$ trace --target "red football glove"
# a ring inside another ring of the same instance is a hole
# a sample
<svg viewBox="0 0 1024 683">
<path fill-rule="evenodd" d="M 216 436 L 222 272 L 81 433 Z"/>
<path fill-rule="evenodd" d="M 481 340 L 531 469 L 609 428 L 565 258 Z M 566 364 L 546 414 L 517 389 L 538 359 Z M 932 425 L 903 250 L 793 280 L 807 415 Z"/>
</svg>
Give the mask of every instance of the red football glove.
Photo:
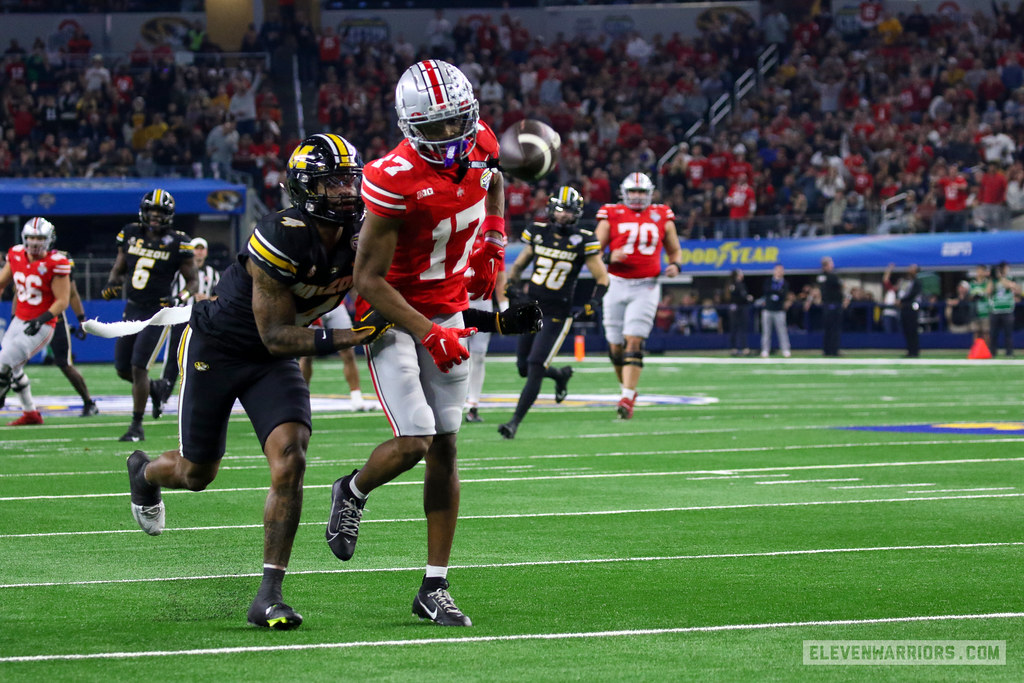
<svg viewBox="0 0 1024 683">
<path fill-rule="evenodd" d="M 467 284 L 467 289 L 472 299 L 488 299 L 492 296 L 495 286 L 497 275 L 504 260 L 504 247 L 497 242 L 497 238 L 489 237 L 484 240 L 483 246 L 470 255 L 469 266 L 474 271 Z"/>
<path fill-rule="evenodd" d="M 439 369 L 446 373 L 454 366 L 469 358 L 469 351 L 460 343 L 459 339 L 471 336 L 477 332 L 477 328 L 473 327 L 465 329 L 461 328 L 444 328 L 435 323 L 421 341 L 431 355 Z"/>
</svg>

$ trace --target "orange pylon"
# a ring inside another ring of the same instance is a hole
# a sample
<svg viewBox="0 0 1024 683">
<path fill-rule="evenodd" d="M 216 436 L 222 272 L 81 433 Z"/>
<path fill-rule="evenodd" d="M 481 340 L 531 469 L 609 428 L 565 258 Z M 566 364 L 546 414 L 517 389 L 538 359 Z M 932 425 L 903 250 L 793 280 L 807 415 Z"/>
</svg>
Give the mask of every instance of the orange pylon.
<svg viewBox="0 0 1024 683">
<path fill-rule="evenodd" d="M 985 359 L 991 359 L 992 355 L 985 341 L 981 338 L 976 338 L 968 354 L 967 358 L 976 360 Z"/>
</svg>

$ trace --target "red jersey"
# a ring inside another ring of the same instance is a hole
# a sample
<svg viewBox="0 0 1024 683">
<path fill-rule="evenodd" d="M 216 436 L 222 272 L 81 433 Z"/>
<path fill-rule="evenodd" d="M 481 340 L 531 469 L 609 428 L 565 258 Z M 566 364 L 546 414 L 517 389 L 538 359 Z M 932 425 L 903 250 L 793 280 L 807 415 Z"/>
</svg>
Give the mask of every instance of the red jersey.
<svg viewBox="0 0 1024 683">
<path fill-rule="evenodd" d="M 44 258 L 31 262 L 23 245 L 16 245 L 8 250 L 8 260 L 16 290 L 16 297 L 14 315 L 24 321 L 30 320 L 46 312 L 52 305 L 55 300 L 52 288 L 52 281 L 55 276 L 69 276 L 71 272 L 71 262 L 60 252 L 52 249 Z M 56 318 L 46 323 L 52 327 L 56 325 Z"/>
<path fill-rule="evenodd" d="M 756 210 L 756 193 L 750 185 L 745 183 L 741 184 L 737 183 L 730 187 L 726 200 L 727 205 L 729 205 L 729 217 L 735 219 L 744 219 L 750 217 Z"/>
<path fill-rule="evenodd" d="M 626 260 L 610 263 L 608 268 L 609 274 L 628 279 L 639 279 L 659 276 L 661 269 L 661 255 L 667 224 L 675 219 L 674 213 L 668 205 L 652 204 L 642 211 L 638 212 L 621 204 L 606 204 L 599 209 L 596 215 L 597 221 L 606 220 L 610 223 L 609 250 L 622 249 L 626 255 Z"/>
<path fill-rule="evenodd" d="M 691 191 L 700 189 L 706 177 L 707 173 L 708 162 L 704 157 L 691 159 L 687 165 L 686 173 Z"/>
<path fill-rule="evenodd" d="M 952 178 L 946 177 L 938 181 L 943 191 L 945 199 L 944 208 L 948 211 L 958 212 L 963 211 L 966 207 L 966 202 L 968 194 L 968 187 L 967 180 L 961 175 Z"/>
<path fill-rule="evenodd" d="M 365 166 L 361 193 L 368 210 L 380 217 L 402 220 L 392 264 L 386 278 L 414 309 L 429 318 L 464 311 L 469 304 L 464 276 L 474 240 L 485 215 L 485 200 L 493 172 L 489 169 L 469 168 L 460 183 L 455 182 L 458 166 L 446 170 L 423 159 L 406 139 L 389 153 Z M 468 157 L 472 161 L 485 161 L 498 156 L 498 142 L 491 128 L 481 121 L 478 128 L 476 145 Z"/>
</svg>

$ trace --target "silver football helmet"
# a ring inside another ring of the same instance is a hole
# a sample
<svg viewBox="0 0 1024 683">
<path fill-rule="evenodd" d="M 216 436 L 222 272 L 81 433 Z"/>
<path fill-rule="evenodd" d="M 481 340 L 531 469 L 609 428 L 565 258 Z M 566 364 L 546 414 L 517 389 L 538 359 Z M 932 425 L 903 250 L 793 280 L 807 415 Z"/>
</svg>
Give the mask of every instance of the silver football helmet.
<svg viewBox="0 0 1024 683">
<path fill-rule="evenodd" d="M 25 224 L 22 231 L 22 242 L 27 252 L 37 258 L 41 258 L 48 253 L 55 239 L 55 226 L 43 217 L 35 217 L 28 220 Z"/>
<path fill-rule="evenodd" d="M 652 203 L 655 186 L 646 174 L 635 172 L 629 174 L 621 184 L 620 190 L 623 203 L 632 210 L 641 211 L 647 208 Z"/>
<path fill-rule="evenodd" d="M 450 63 L 438 60 L 425 60 L 412 65 L 401 76 L 396 87 L 395 103 L 400 129 L 418 154 L 432 164 L 439 164 L 447 168 L 467 157 L 475 146 L 479 117 L 479 105 L 469 81 L 461 71 Z"/>
</svg>

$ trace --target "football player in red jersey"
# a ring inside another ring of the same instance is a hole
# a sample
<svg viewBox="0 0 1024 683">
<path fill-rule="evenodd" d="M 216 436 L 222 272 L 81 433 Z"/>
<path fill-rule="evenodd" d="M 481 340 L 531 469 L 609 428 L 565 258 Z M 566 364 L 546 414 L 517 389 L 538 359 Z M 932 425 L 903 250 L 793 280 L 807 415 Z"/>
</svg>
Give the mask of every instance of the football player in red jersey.
<svg viewBox="0 0 1024 683">
<path fill-rule="evenodd" d="M 362 468 L 335 482 L 326 537 L 334 554 L 344 561 L 352 558 L 366 495 L 425 459 L 424 507 L 427 520 L 427 572 L 412 607 L 414 614 L 442 625 L 471 626 L 471 621 L 457 608 L 448 592 L 447 569 L 459 509 L 459 482 L 456 465 L 456 440 L 468 387 L 468 352 L 460 341 L 477 330 L 464 327 L 463 311 L 469 306 L 467 292 L 475 298 L 490 298 L 504 253 L 504 197 L 502 176 L 487 165 L 498 157 L 498 142 L 492 130 L 479 119 L 479 104 L 465 75 L 450 63 L 427 59 L 407 68 L 395 87 L 398 124 L 406 138 L 389 153 L 365 166 L 362 194 L 367 209 L 355 265 L 355 286 L 361 295 L 357 313 L 372 307 L 396 326 L 367 348 L 371 377 L 395 437 L 376 447 Z M 472 250 L 477 231 L 484 232 L 483 247 Z M 463 277 L 470 267 L 474 275 Z"/>
<path fill-rule="evenodd" d="M 13 246 L 8 252 L 7 262 L 0 271 L 0 292 L 13 281 L 16 289 L 14 316 L 0 346 L 0 407 L 2 407 L 8 392 L 12 388 L 18 393 L 24 412 L 22 416 L 8 425 L 23 425 L 42 424 L 43 420 L 33 401 L 29 381 L 22 370 L 29 359 L 48 345 L 53 335 L 57 318 L 69 305 L 71 264 L 63 254 L 51 248 L 55 237 L 55 227 L 43 217 L 33 217 L 25 224 L 22 231 L 22 244 Z"/>
<path fill-rule="evenodd" d="M 622 203 L 603 205 L 598 212 L 595 233 L 603 248 L 608 248 L 610 284 L 603 303 L 603 323 L 609 347 L 609 355 L 621 387 L 621 397 L 617 407 L 618 415 L 624 419 L 632 418 L 643 361 L 644 343 L 652 328 L 661 294 L 658 278 L 662 271 L 662 249 L 669 262 L 664 274 L 670 277 L 678 276 L 681 271 L 681 251 L 672 209 L 664 204 L 652 204 L 654 185 L 648 176 L 639 172 L 629 174 L 621 185 Z"/>
</svg>

